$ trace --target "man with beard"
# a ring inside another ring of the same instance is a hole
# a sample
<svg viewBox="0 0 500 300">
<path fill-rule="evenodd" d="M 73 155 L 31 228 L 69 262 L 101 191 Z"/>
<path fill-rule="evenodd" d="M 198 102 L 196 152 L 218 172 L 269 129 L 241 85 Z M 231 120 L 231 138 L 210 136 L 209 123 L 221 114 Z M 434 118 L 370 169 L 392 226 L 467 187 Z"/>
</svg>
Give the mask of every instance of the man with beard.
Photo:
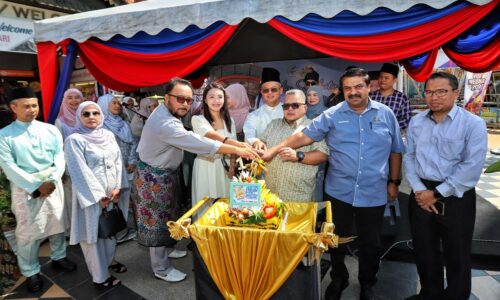
<svg viewBox="0 0 500 300">
<path fill-rule="evenodd" d="M 397 198 L 403 147 L 398 123 L 393 113 L 388 107 L 370 99 L 368 95 L 370 79 L 366 70 L 355 68 L 346 71 L 339 80 L 346 100 L 340 104 L 325 111 L 301 132 L 293 135 L 264 154 L 263 159 L 270 160 L 284 147 L 298 148 L 325 139 L 330 151 L 328 160 L 329 164 L 325 187 L 325 199 L 331 201 L 336 234 L 342 237 L 351 236 L 353 220 L 356 224 L 357 234 L 359 265 L 358 279 L 361 287 L 360 299 L 374 299 L 373 287 L 377 280 L 381 245 L 380 234 L 386 200 Z M 332 282 L 326 290 L 325 299 L 340 299 L 342 292 L 348 285 L 349 274 L 344 261 L 346 246 L 342 244 L 339 248 L 330 250 L 332 265 Z"/>
<path fill-rule="evenodd" d="M 166 222 L 170 220 L 176 220 L 179 216 L 179 167 L 182 161 L 184 150 L 203 155 L 226 154 L 234 154 L 251 160 L 258 156 L 253 150 L 246 148 L 239 148 L 217 141 L 202 137 L 185 129 L 179 118 L 186 115 L 193 101 L 193 90 L 190 82 L 179 78 L 175 78 L 168 82 L 165 88 L 165 102 L 154 110 L 146 122 L 137 150 L 139 158 L 139 162 L 136 171 L 136 183 L 138 195 L 136 202 L 137 237 L 140 244 L 149 247 L 152 269 L 156 278 L 170 282 L 176 282 L 184 279 L 186 274 L 174 268 L 169 261 L 169 258 L 180 258 L 186 256 L 186 251 L 166 249 L 173 246 L 176 242 L 170 238 Z"/>
</svg>

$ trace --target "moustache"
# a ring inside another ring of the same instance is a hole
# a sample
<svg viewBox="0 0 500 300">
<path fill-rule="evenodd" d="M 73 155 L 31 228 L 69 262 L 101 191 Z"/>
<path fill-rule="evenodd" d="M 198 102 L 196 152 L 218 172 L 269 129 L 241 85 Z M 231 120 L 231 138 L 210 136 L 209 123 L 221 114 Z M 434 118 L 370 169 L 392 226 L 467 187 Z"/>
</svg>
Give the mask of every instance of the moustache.
<svg viewBox="0 0 500 300">
<path fill-rule="evenodd" d="M 356 97 L 359 98 L 361 98 L 361 95 L 359 94 L 352 94 L 347 97 L 350 99 L 352 99 Z"/>
</svg>

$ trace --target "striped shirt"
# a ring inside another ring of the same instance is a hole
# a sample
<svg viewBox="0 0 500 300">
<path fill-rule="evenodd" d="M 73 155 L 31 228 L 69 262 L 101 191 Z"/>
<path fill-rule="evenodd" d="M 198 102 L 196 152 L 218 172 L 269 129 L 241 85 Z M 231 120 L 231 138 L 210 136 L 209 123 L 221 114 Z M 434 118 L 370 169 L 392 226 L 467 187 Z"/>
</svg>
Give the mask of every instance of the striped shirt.
<svg viewBox="0 0 500 300">
<path fill-rule="evenodd" d="M 406 95 L 399 91 L 393 90 L 392 95 L 388 96 L 382 96 L 379 90 L 370 93 L 370 98 L 375 101 L 379 102 L 389 107 L 394 113 L 401 129 L 403 130 L 407 128 L 411 117 L 410 112 L 410 108 L 409 101 Z"/>
</svg>

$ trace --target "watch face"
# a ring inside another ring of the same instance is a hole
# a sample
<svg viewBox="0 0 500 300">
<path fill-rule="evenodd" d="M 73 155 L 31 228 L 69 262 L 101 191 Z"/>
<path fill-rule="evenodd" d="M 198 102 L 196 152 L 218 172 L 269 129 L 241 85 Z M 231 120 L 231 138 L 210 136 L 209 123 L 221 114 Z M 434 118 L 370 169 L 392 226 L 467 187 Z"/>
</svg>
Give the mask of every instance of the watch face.
<svg viewBox="0 0 500 300">
<path fill-rule="evenodd" d="M 297 151 L 297 157 L 299 162 L 303 160 L 305 155 L 303 152 L 299 151 Z"/>
</svg>

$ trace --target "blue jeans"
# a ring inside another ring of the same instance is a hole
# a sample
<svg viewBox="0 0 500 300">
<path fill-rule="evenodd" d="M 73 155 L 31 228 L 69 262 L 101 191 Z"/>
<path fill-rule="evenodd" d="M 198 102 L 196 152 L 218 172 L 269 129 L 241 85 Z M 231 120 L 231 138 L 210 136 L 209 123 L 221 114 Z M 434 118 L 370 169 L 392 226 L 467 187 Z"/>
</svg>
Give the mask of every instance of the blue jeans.
<svg viewBox="0 0 500 300">
<path fill-rule="evenodd" d="M 42 239 L 36 240 L 23 243 L 18 240 L 17 243 L 17 258 L 19 267 L 21 272 L 23 276 L 28 277 L 32 276 L 40 272 L 39 255 L 39 251 L 40 243 L 44 240 Z M 49 237 L 51 252 L 51 260 L 58 260 L 66 257 L 66 251 L 65 234 L 64 232 L 56 234 Z"/>
</svg>

